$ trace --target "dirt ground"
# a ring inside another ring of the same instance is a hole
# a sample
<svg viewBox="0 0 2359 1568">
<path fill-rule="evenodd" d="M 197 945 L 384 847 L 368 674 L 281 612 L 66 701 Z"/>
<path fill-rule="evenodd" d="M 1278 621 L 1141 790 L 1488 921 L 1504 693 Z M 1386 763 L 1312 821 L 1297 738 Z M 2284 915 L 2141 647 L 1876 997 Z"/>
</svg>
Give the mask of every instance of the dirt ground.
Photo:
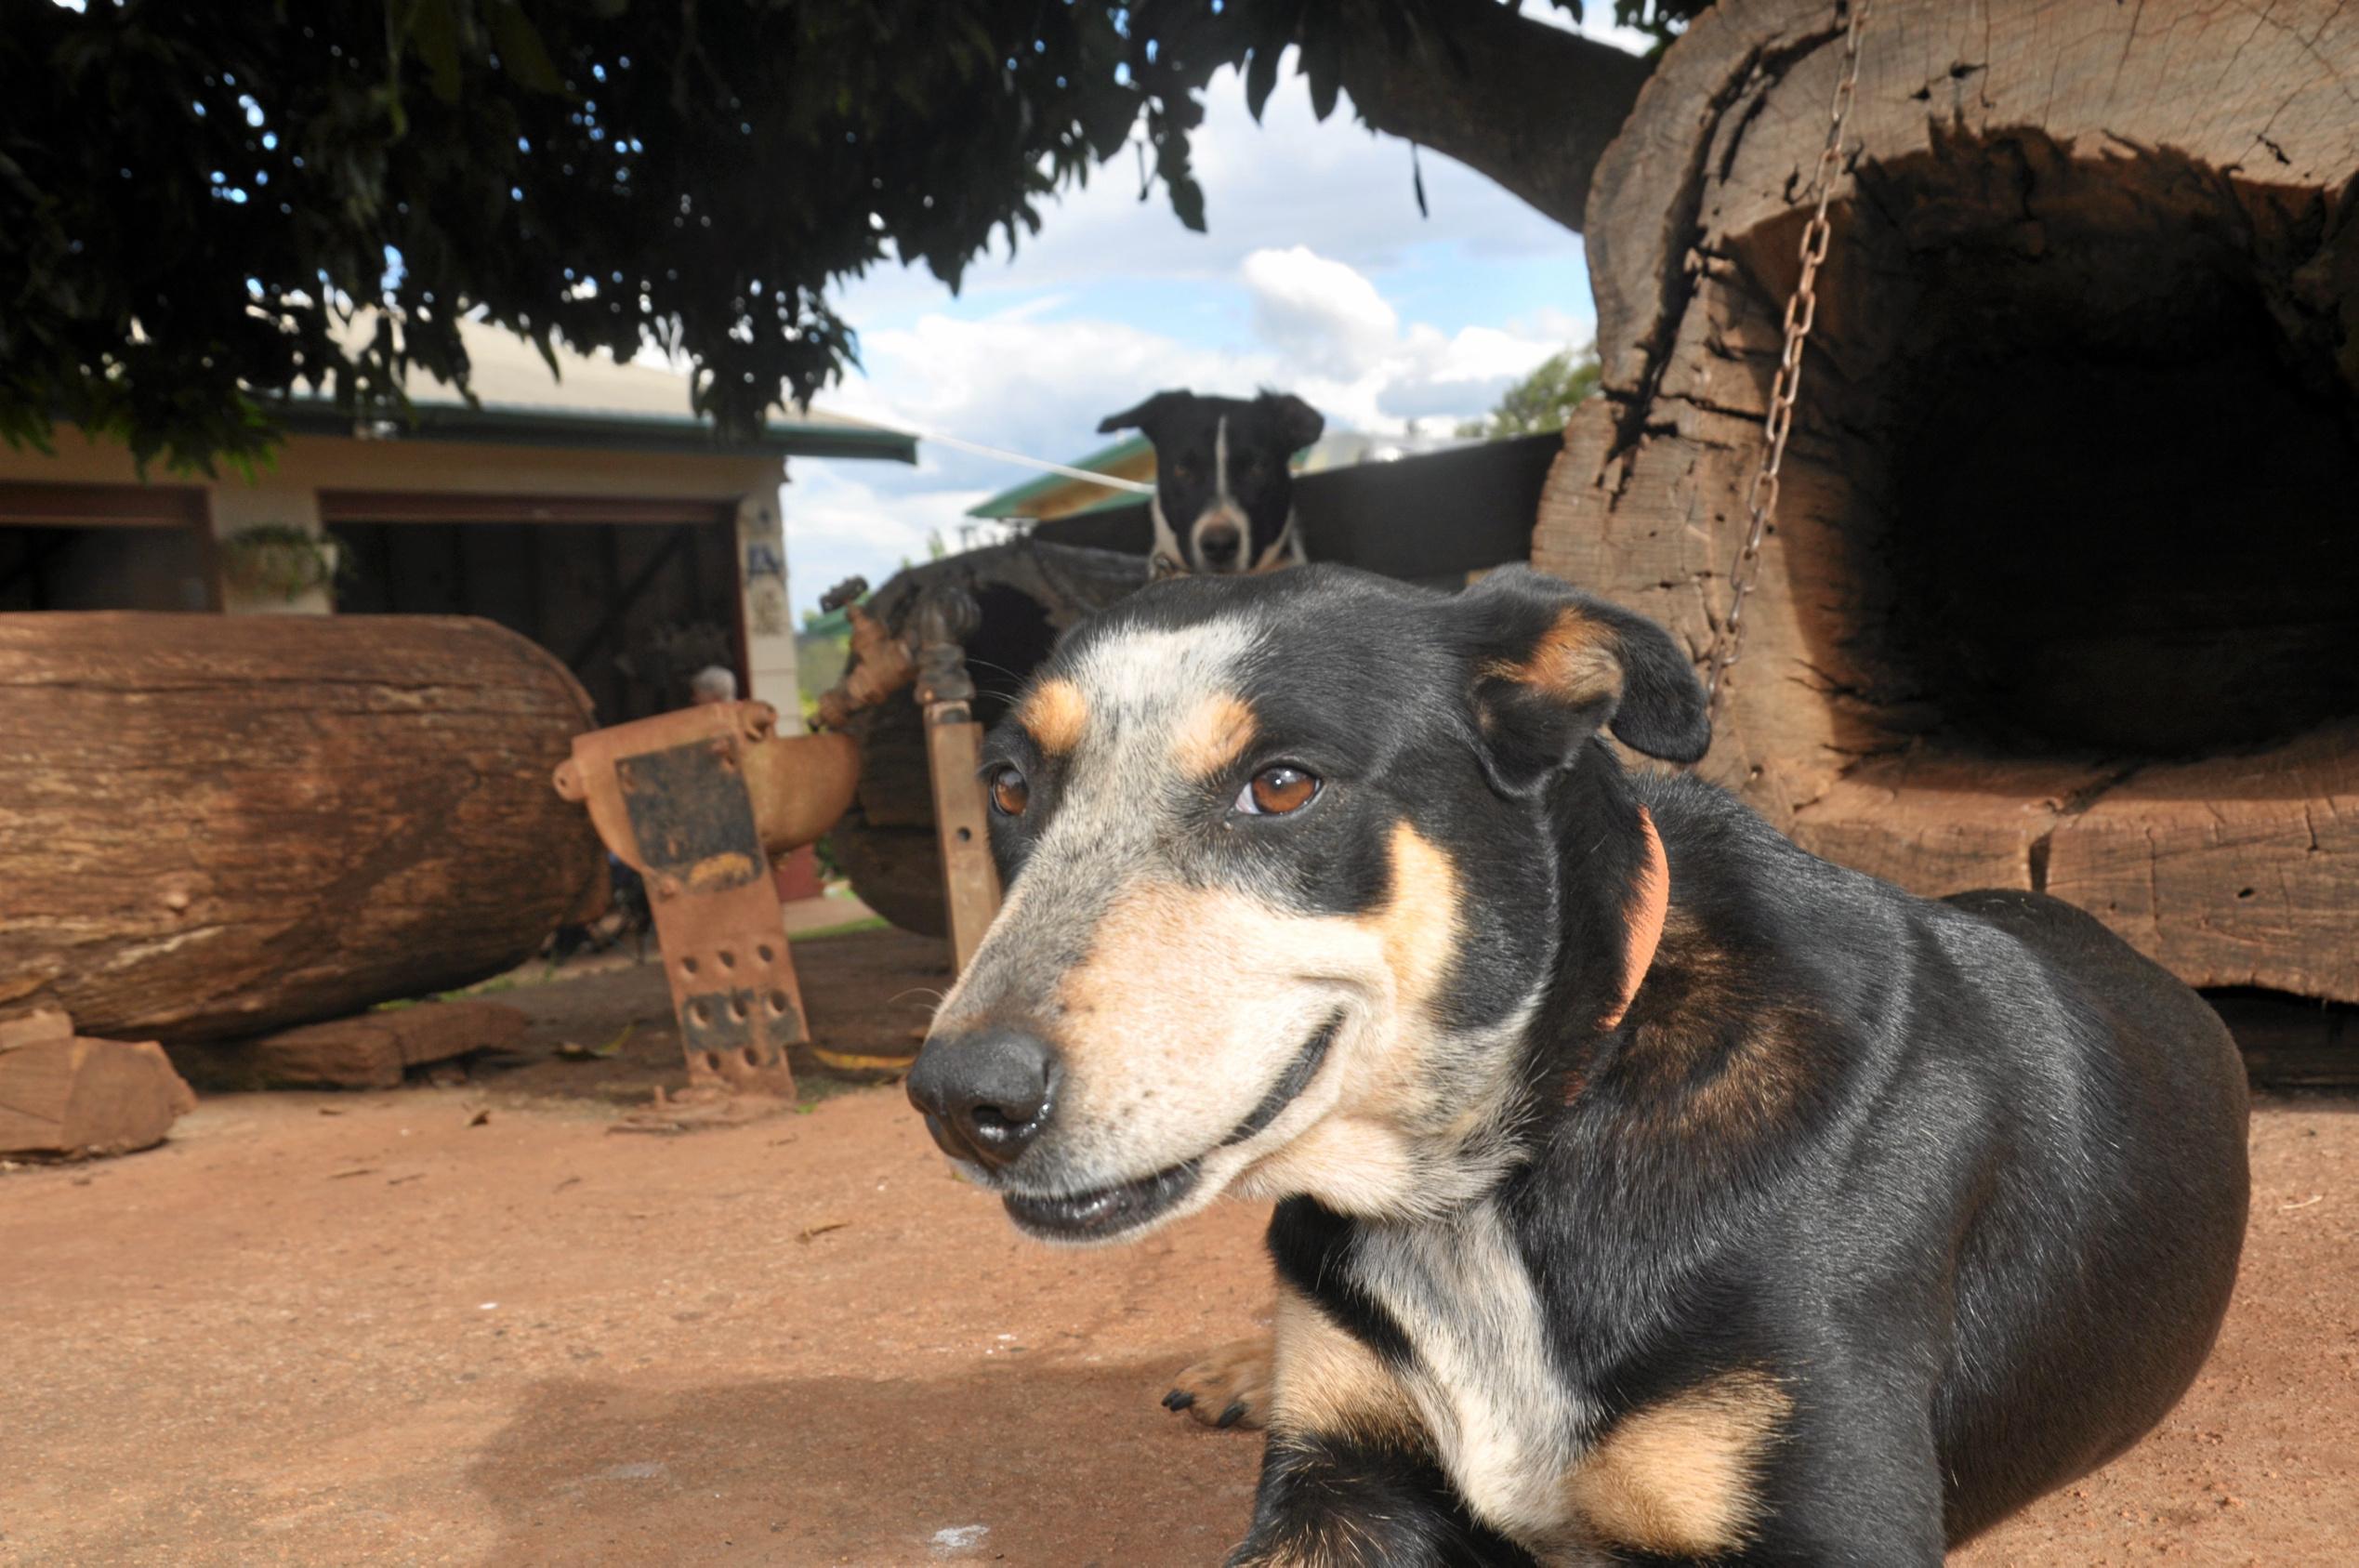
<svg viewBox="0 0 2359 1568">
<path fill-rule="evenodd" d="M 1155 1400 L 1195 1349 L 1248 1331 L 1269 1300 L 1255 1208 L 1231 1204 L 1127 1250 L 1054 1251 L 1015 1237 L 990 1198 L 951 1177 L 897 1090 L 809 1073 L 806 1103 L 746 1124 L 673 1136 L 613 1130 L 679 1070 L 660 972 L 652 963 L 502 994 L 535 1019 L 523 1049 L 455 1085 L 362 1094 L 230 1095 L 207 1100 L 156 1152 L 0 1175 L 0 1563 L 742 1563 L 896 1565 L 967 1561 L 1133 1568 L 1217 1562 L 1246 1522 L 1259 1443 L 1167 1416 Z M 2255 1217 L 2235 1310 L 2207 1373 L 2166 1426 L 2122 1460 L 1956 1556 L 1961 1565 L 2345 1563 L 2359 1522 L 2359 1117 L 2349 1100 L 2266 1101 L 2254 1121 Z M 796 942 L 811 1015 L 839 1050 L 903 1048 L 947 973 L 940 944 L 876 931 Z M 560 1042 L 604 1046 L 632 1027 L 611 1059 L 561 1060 Z"/>
</svg>

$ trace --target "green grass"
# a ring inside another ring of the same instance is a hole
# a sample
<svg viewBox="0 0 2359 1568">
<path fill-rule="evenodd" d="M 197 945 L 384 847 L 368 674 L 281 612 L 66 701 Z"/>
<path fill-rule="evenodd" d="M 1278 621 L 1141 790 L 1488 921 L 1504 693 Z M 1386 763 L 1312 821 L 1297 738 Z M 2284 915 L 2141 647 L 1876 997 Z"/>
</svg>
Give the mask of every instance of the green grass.
<svg viewBox="0 0 2359 1568">
<path fill-rule="evenodd" d="M 789 934 L 790 943 L 832 938 L 890 929 L 890 922 L 880 916 L 872 916 Z"/>
</svg>

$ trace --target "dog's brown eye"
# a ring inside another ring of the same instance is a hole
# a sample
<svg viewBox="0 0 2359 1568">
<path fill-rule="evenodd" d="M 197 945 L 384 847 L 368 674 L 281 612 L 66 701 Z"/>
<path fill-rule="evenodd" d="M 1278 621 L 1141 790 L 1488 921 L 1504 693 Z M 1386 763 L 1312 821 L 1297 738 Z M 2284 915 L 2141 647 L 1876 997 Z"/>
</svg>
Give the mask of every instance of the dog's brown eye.
<svg viewBox="0 0 2359 1568">
<path fill-rule="evenodd" d="M 1029 792 L 1028 784 L 1020 771 L 1014 768 L 1002 766 L 992 774 L 989 786 L 991 799 L 995 810 L 1005 816 L 1015 817 L 1022 814 L 1028 803 Z"/>
<path fill-rule="evenodd" d="M 1262 769 L 1251 778 L 1241 791 L 1234 809 L 1246 814 L 1286 814 L 1303 808 L 1316 796 L 1320 787 L 1320 780 L 1301 769 L 1282 763 Z"/>
</svg>

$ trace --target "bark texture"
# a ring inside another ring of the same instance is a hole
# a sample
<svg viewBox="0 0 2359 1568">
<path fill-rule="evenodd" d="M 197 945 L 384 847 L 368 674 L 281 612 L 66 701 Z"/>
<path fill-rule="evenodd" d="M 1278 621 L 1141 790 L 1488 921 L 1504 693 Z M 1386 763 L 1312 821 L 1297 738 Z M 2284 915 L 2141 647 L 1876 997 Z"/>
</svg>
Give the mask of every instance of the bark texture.
<svg viewBox="0 0 2359 1568">
<path fill-rule="evenodd" d="M 2232 0 L 2151 0 L 2122 6 L 2036 0 L 1880 0 L 1871 18 L 1783 497 L 1707 767 L 1812 850 L 1931 893 L 1983 884 L 2042 888 L 2080 903 L 2188 980 L 2359 1001 L 2359 692 L 2348 652 L 2359 631 L 2359 537 L 2349 505 L 2359 468 L 2359 10 L 2318 0 L 2256 8 Z M 1670 48 L 1598 172 L 1587 223 L 1605 393 L 1576 413 L 1541 507 L 1534 562 L 1663 620 L 1703 659 L 1724 612 L 1809 193 L 1842 47 L 1836 8 L 1821 0 L 1725 0 Z"/>
<path fill-rule="evenodd" d="M 1399 37 L 1384 24 L 1374 0 L 1354 0 L 1344 26 L 1341 81 L 1356 111 L 1375 129 L 1441 152 L 1479 171 L 1571 231 L 1582 231 L 1595 166 L 1626 119 L 1653 63 L 1626 51 L 1521 16 L 1516 7 L 1483 1 L 1450 7 L 1447 24 L 1411 28 Z"/>
<path fill-rule="evenodd" d="M 0 1013 L 59 1005 L 85 1034 L 185 1043 L 243 1036 L 468 983 L 516 964 L 601 886 L 600 851 L 584 812 L 558 798 L 549 778 L 591 715 L 579 685 L 539 648 L 488 622 L 461 618 L 42 613 L 0 617 Z"/>
</svg>

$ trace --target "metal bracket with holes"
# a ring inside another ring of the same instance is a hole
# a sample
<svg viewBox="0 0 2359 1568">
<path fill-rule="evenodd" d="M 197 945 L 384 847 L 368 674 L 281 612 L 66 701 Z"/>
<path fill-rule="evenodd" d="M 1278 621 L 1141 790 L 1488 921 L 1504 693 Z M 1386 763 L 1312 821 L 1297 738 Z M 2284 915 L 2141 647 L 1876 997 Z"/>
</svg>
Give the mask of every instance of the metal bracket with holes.
<svg viewBox="0 0 2359 1568">
<path fill-rule="evenodd" d="M 771 857 L 817 837 L 843 812 L 857 782 L 858 752 L 842 735 L 777 736 L 775 712 L 765 703 L 706 705 L 580 735 L 554 778 L 560 795 L 586 805 L 606 847 L 644 876 L 692 1082 L 791 1096 L 794 1083 L 784 1049 L 810 1037 L 798 982 L 788 951 Z"/>
</svg>

